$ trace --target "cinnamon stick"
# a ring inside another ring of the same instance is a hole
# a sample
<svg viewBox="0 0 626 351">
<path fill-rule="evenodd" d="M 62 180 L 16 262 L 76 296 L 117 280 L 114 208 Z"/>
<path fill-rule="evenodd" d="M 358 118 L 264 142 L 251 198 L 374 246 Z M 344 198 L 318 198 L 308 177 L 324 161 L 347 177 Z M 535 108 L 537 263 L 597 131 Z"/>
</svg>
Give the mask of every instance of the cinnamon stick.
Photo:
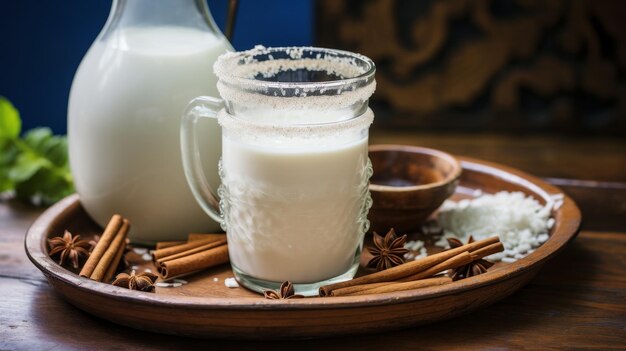
<svg viewBox="0 0 626 351">
<path fill-rule="evenodd" d="M 107 225 L 96 246 L 91 253 L 79 274 L 81 276 L 89 278 L 92 274 L 98 263 L 118 232 L 122 225 L 122 217 L 118 214 L 114 214 Z"/>
<path fill-rule="evenodd" d="M 115 262 L 114 260 L 118 255 L 118 251 L 123 249 L 125 247 L 127 234 L 130 227 L 130 222 L 126 219 L 122 219 L 122 225 L 112 241 L 98 262 L 90 278 L 97 281 L 103 281 L 103 280 L 111 265 L 117 266 L 119 261 Z"/>
<path fill-rule="evenodd" d="M 170 260 L 162 261 L 158 263 L 157 269 L 162 278 L 166 280 L 176 277 L 192 273 L 207 268 L 228 262 L 229 258 L 228 253 L 228 246 L 224 244 L 214 248 Z"/>
<path fill-rule="evenodd" d="M 445 261 L 438 264 L 418 273 L 401 279 L 404 282 L 413 281 L 421 279 L 430 277 L 442 272 L 452 269 L 457 268 L 470 263 L 478 258 L 466 251 Z"/>
<path fill-rule="evenodd" d="M 158 250 L 174 246 L 181 245 L 187 243 L 184 241 L 163 241 L 161 242 L 157 242 L 156 245 L 155 249 Z"/>
<path fill-rule="evenodd" d="M 331 296 L 351 296 L 375 294 L 394 292 L 417 289 L 426 287 L 446 284 L 453 281 L 450 277 L 443 276 L 441 277 L 437 277 L 406 282 L 396 282 L 380 284 L 381 283 L 360 285 L 347 288 L 338 289 L 331 291 Z"/>
<path fill-rule="evenodd" d="M 450 269 L 454 269 L 470 263 L 474 261 L 504 250 L 504 245 L 500 242 L 492 244 L 485 247 L 471 252 L 465 252 L 449 259 L 420 273 L 401 279 L 401 281 L 409 281 L 423 279 L 445 271 Z"/>
<path fill-rule="evenodd" d="M 179 245 L 185 244 L 188 242 L 203 240 L 214 238 L 217 240 L 225 238 L 227 236 L 224 234 L 211 234 L 189 233 L 187 241 L 167 241 L 157 242 L 155 249 L 158 250 Z"/>
<path fill-rule="evenodd" d="M 426 257 L 422 259 L 410 262 L 378 272 L 360 277 L 347 281 L 328 285 L 320 287 L 319 291 L 319 295 L 323 297 L 329 295 L 333 290 L 346 287 L 364 284 L 394 281 L 410 276 L 415 275 L 447 260 L 464 252 L 470 252 L 475 251 L 499 242 L 499 236 L 492 237 L 470 243 Z"/>
<path fill-rule="evenodd" d="M 183 257 L 211 249 L 219 246 L 226 245 L 227 242 L 225 238 L 222 240 L 208 243 L 204 245 L 197 247 L 191 249 L 158 259 L 156 262 L 157 263 L 174 260 Z"/>
<path fill-rule="evenodd" d="M 124 239 L 125 244 L 124 245 L 120 245 L 115 255 L 104 276 L 103 281 L 107 282 L 111 281 L 117 269 L 124 254 L 126 250 L 126 239 Z"/>
<path fill-rule="evenodd" d="M 189 233 L 188 236 L 187 240 L 188 242 L 204 240 L 211 239 L 217 240 L 221 240 L 226 238 L 226 234 L 222 233 L 213 233 L 209 234 L 203 233 Z"/>
<path fill-rule="evenodd" d="M 371 289 L 387 285 L 393 284 L 393 282 L 382 282 L 380 283 L 374 283 L 358 285 L 332 290 L 328 296 L 348 296 L 352 295 L 357 294 L 362 291 Z"/>
<path fill-rule="evenodd" d="M 209 237 L 203 240 L 191 241 L 184 244 L 165 248 L 159 250 L 155 250 L 152 255 L 153 261 L 157 262 L 161 258 L 169 256 L 202 246 L 209 243 L 215 242 L 220 240 L 224 240 L 225 236 L 222 234 Z"/>
<path fill-rule="evenodd" d="M 504 246 L 501 242 L 497 242 L 499 243 L 492 244 L 478 250 L 472 251 L 472 255 L 475 256 L 474 260 L 480 259 L 485 257 L 496 253 L 501 252 L 504 250 Z"/>
</svg>

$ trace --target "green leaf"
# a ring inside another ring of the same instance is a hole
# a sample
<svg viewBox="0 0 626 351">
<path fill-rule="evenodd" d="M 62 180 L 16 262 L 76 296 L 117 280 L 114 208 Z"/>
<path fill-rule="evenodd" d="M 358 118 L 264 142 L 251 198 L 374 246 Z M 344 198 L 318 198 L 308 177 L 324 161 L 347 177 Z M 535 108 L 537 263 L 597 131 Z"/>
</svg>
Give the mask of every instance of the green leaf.
<svg viewBox="0 0 626 351">
<path fill-rule="evenodd" d="M 7 177 L 0 174 L 0 192 L 1 193 L 8 191 L 14 188 L 15 186 L 14 182 L 13 182 Z M 0 173 L 4 172 L 1 170 L 0 170 Z"/>
<path fill-rule="evenodd" d="M 0 193 L 14 189 L 15 185 L 16 184 L 12 181 L 8 175 L 8 168 L 0 166 Z"/>
<path fill-rule="evenodd" d="M 13 180 L 9 176 L 9 172 L 12 166 L 17 158 L 19 154 L 19 150 L 15 144 L 10 140 L 5 140 L 4 142 L 0 141 L 0 193 L 10 190 L 14 189 L 15 184 Z"/>
<path fill-rule="evenodd" d="M 36 155 L 32 153 L 23 153 L 18 156 L 17 160 L 14 165 L 9 171 L 9 178 L 15 182 L 21 182 L 29 179 L 38 171 L 42 168 L 49 166 L 49 161 Z"/>
<path fill-rule="evenodd" d="M 70 194 L 74 191 L 72 176 L 69 170 L 67 138 L 62 136 L 54 136 L 49 128 L 38 128 L 28 131 L 21 140 L 19 134 L 21 127 L 18 113 L 9 102 L 5 99 L 0 101 L 0 127 L 3 127 L 0 131 L 0 192 L 15 190 L 16 196 L 38 203 L 51 204 Z M 17 117 L 17 126 L 14 122 Z"/>
<path fill-rule="evenodd" d="M 20 133 L 21 129 L 21 121 L 19 113 L 11 103 L 5 98 L 0 96 L 0 139 L 14 139 L 18 137 Z"/>
<path fill-rule="evenodd" d="M 44 143 L 52 136 L 52 132 L 49 128 L 43 127 L 35 128 L 27 132 L 26 133 L 23 138 L 25 143 L 32 148 L 39 151 L 43 151 Z"/>
<path fill-rule="evenodd" d="M 67 165 L 68 161 L 67 148 L 67 137 L 54 136 L 49 128 L 36 128 L 26 133 L 24 140 L 27 146 L 31 148 L 31 151 L 48 160 L 53 164 L 59 167 L 63 167 Z"/>
<path fill-rule="evenodd" d="M 53 136 L 44 142 L 44 156 L 51 162 L 55 165 L 59 167 L 63 167 L 68 164 L 67 145 L 67 139 L 64 137 Z"/>
<path fill-rule="evenodd" d="M 20 151 L 13 141 L 8 140 L 4 143 L 0 142 L 0 168 L 6 167 L 7 168 L 14 163 L 18 156 Z"/>
<path fill-rule="evenodd" d="M 15 189 L 18 197 L 21 198 L 30 200 L 34 197 L 39 197 L 44 205 L 51 204 L 74 192 L 72 184 L 62 177 L 61 177 L 50 170 L 45 168 L 42 168 L 26 181 L 18 183 Z"/>
</svg>

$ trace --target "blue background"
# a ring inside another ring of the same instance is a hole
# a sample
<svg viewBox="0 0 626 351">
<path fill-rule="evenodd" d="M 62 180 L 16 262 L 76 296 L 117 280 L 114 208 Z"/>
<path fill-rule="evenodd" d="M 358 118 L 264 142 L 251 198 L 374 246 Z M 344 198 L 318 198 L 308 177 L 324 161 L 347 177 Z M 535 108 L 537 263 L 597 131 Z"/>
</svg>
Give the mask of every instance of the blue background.
<svg viewBox="0 0 626 351">
<path fill-rule="evenodd" d="M 110 1 L 65 0 L 61 1 L 15 0 L 0 2 L 0 94 L 11 100 L 21 113 L 24 130 L 39 126 L 50 126 L 56 134 L 66 134 L 66 113 L 68 96 L 73 76 L 83 56 L 106 22 L 111 5 Z M 291 45 L 310 45 L 312 41 L 313 0 L 240 0 L 233 40 L 233 46 L 238 50 L 247 49 L 259 43 L 268 46 Z M 208 0 L 211 11 L 219 27 L 224 29 L 228 0 Z"/>
</svg>

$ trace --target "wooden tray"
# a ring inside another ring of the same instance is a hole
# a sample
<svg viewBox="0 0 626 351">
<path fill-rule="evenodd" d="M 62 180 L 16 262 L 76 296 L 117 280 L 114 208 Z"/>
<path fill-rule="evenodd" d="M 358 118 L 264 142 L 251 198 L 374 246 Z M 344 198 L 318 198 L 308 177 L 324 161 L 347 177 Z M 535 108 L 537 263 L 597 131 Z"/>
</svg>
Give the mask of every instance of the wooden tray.
<svg viewBox="0 0 626 351">
<path fill-rule="evenodd" d="M 176 288 L 157 288 L 155 293 L 137 292 L 82 278 L 60 266 L 47 256 L 46 241 L 48 237 L 62 234 L 65 229 L 88 238 L 102 230 L 91 221 L 82 208 L 77 195 L 72 195 L 46 210 L 28 230 L 25 241 L 26 251 L 30 259 L 44 274 L 55 290 L 72 304 L 96 316 L 135 328 L 162 333 L 202 337 L 275 339 L 280 338 L 303 338 L 355 333 L 375 332 L 433 322 L 465 314 L 493 303 L 511 294 L 529 282 L 543 265 L 577 235 L 581 218 L 580 211 L 570 197 L 565 196 L 563 205 L 552 213 L 556 221 L 549 240 L 528 256 L 512 264 L 498 263 L 485 274 L 445 285 L 408 291 L 365 296 L 296 299 L 292 300 L 268 300 L 243 288 L 228 289 L 224 284 L 224 279 L 233 276 L 229 266 L 225 265 L 185 278 L 190 283 Z M 464 198 L 478 189 L 488 193 L 504 190 L 525 192 L 544 202 L 552 195 L 562 193 L 559 189 L 523 172 L 496 164 L 461 157 L 463 172 L 455 198 Z M 150 263 L 135 255 L 132 264 L 149 267 Z"/>
</svg>

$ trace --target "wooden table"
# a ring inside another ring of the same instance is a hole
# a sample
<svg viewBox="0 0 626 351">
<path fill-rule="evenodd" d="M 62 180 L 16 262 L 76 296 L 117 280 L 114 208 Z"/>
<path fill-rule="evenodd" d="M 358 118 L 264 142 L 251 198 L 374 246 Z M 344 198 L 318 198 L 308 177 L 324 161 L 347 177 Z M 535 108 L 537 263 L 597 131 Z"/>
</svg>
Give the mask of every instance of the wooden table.
<svg viewBox="0 0 626 351">
<path fill-rule="evenodd" d="M 316 340 L 267 342 L 187 339 L 132 330 L 94 317 L 75 308 L 63 300 L 50 288 L 42 275 L 27 259 L 23 247 L 24 231 L 43 210 L 14 201 L 0 202 L 0 349 L 38 350 L 59 349 L 179 349 L 183 348 L 238 349 L 335 349 L 350 350 L 377 349 L 411 350 L 416 349 L 556 349 L 571 348 L 626 349 L 626 141 L 611 139 L 548 138 L 535 136 L 510 138 L 495 136 L 447 135 L 378 132 L 372 134 L 372 143 L 399 143 L 435 147 L 451 152 L 507 164 L 544 177 L 560 186 L 577 201 L 583 212 L 583 226 L 578 238 L 542 270 L 530 284 L 517 293 L 494 305 L 466 316 L 436 324 L 392 332 Z"/>
</svg>

